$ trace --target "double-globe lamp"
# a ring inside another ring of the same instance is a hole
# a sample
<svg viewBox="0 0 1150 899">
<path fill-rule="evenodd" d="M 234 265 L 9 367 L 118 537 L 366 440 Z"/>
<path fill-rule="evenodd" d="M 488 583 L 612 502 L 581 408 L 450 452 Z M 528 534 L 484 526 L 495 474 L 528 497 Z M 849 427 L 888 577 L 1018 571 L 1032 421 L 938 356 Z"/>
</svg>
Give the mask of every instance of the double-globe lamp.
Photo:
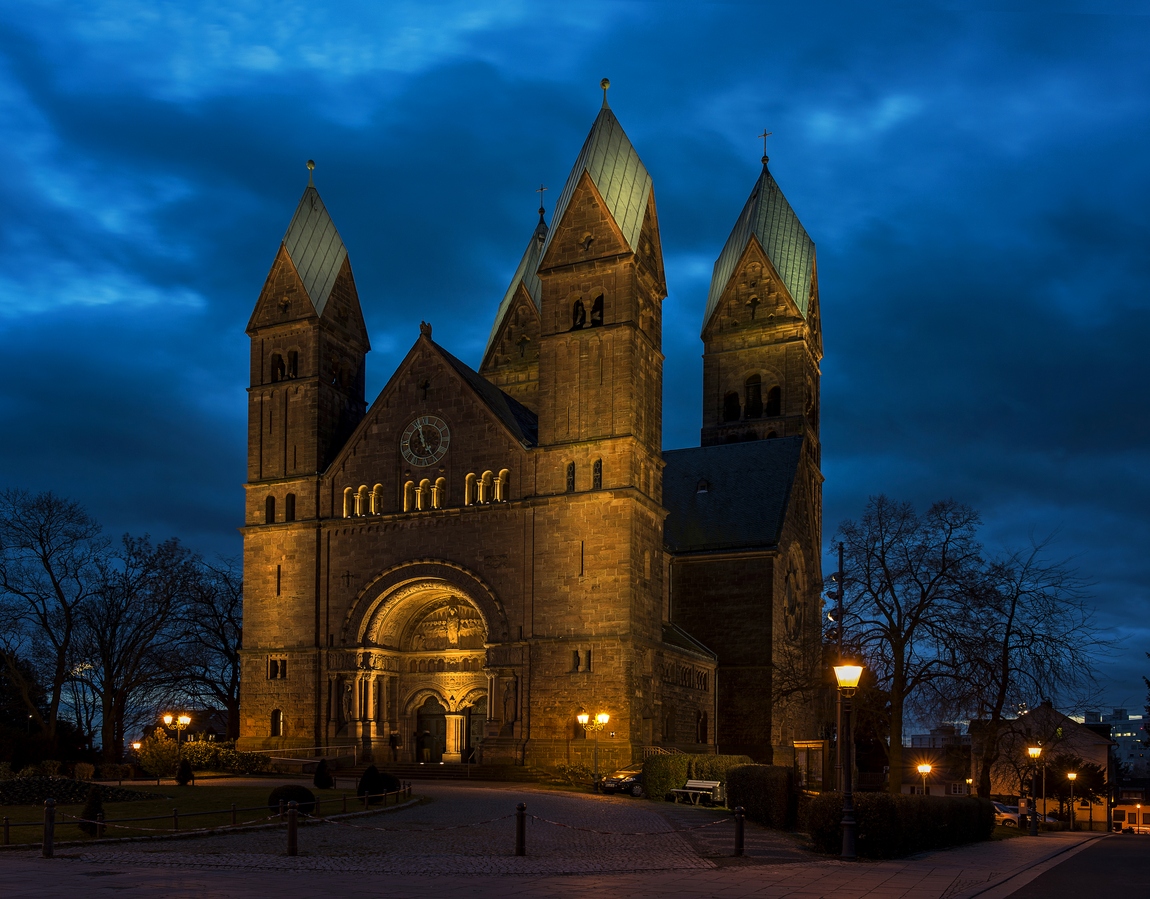
<svg viewBox="0 0 1150 899">
<path fill-rule="evenodd" d="M 853 782 L 852 740 L 850 728 L 851 700 L 857 688 L 863 670 L 862 666 L 845 664 L 833 667 L 842 699 L 842 732 L 839 736 L 842 748 L 843 779 L 842 858 L 852 860 L 856 858 L 856 839 L 857 827 L 854 815 L 853 798 Z"/>
</svg>

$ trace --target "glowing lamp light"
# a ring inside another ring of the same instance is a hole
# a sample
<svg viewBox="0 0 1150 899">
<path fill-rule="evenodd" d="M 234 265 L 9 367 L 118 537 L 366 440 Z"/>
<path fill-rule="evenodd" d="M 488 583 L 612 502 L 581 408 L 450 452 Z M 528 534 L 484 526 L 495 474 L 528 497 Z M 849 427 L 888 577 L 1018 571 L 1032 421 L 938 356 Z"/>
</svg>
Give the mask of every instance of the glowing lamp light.
<svg viewBox="0 0 1150 899">
<path fill-rule="evenodd" d="M 1067 772 L 1067 776 L 1070 781 L 1075 781 L 1078 776 L 1076 772 Z"/>
<path fill-rule="evenodd" d="M 836 678 L 840 689 L 856 689 L 859 682 L 863 668 L 857 665 L 840 665 L 834 667 Z"/>
<path fill-rule="evenodd" d="M 929 774 L 932 769 L 932 765 L 923 763 L 917 766 L 918 773 L 924 776 Z"/>
<path fill-rule="evenodd" d="M 180 725 L 185 726 L 189 725 L 191 720 L 190 716 L 186 715 L 180 715 L 177 720 Z"/>
<path fill-rule="evenodd" d="M 1028 753 L 1031 759 L 1036 760 L 1040 757 L 1042 751 L 1041 747 L 1028 747 Z"/>
<path fill-rule="evenodd" d="M 141 747 L 141 743 L 139 742 L 134 742 L 131 744 L 133 749 L 134 750 L 138 752 L 139 751 Z"/>
<path fill-rule="evenodd" d="M 588 713 L 584 712 L 580 712 L 577 716 L 577 720 L 581 726 L 585 727 L 589 723 L 590 717 Z"/>
<path fill-rule="evenodd" d="M 162 719 L 165 725 L 166 726 L 170 727 L 174 719 L 173 715 L 169 714 L 163 715 Z"/>
<path fill-rule="evenodd" d="M 596 722 L 601 726 L 606 725 L 609 721 L 610 716 L 606 713 L 598 713 L 596 716 Z"/>
</svg>

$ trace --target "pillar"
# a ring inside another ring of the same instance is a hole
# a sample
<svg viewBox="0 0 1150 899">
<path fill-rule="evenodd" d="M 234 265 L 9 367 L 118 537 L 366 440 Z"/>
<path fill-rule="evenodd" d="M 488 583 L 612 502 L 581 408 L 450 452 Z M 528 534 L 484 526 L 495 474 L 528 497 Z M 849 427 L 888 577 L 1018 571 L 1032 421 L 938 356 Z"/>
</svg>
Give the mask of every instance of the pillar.
<svg viewBox="0 0 1150 899">
<path fill-rule="evenodd" d="M 448 712 L 446 716 L 446 750 L 443 755 L 443 762 L 448 763 L 459 763 L 463 761 L 462 755 L 463 749 L 466 744 L 465 734 L 466 716 L 458 713 Z"/>
</svg>

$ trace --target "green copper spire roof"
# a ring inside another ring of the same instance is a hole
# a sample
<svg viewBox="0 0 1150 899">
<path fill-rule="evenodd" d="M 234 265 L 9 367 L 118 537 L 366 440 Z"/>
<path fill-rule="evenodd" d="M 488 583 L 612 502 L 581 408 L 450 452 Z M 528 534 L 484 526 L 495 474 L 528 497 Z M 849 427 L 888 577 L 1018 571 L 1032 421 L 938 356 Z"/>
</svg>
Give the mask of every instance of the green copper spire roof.
<svg viewBox="0 0 1150 899">
<path fill-rule="evenodd" d="M 519 285 L 523 284 L 538 313 L 540 308 L 541 296 L 541 284 L 537 271 L 548 232 L 547 226 L 543 220 L 541 208 L 539 222 L 535 229 L 507 290 L 498 308 L 493 327 L 482 358 L 486 359 L 495 342 L 504 320 L 510 309 Z"/>
<path fill-rule="evenodd" d="M 636 250 L 651 188 L 652 180 L 618 121 L 604 99 L 604 105 L 596 119 L 557 202 L 552 218 L 553 227 L 560 223 L 583 172 L 587 172 L 631 249 Z"/>
<path fill-rule="evenodd" d="M 714 266 L 703 326 L 708 324 L 752 236 L 758 240 L 801 313 L 807 316 L 815 253 L 815 246 L 764 163 L 762 172 Z"/>
<path fill-rule="evenodd" d="M 337 276 L 347 256 L 346 249 L 315 187 L 310 183 L 305 190 L 295 214 L 283 239 L 283 244 L 303 283 L 305 289 L 318 315 L 322 315 Z"/>
</svg>

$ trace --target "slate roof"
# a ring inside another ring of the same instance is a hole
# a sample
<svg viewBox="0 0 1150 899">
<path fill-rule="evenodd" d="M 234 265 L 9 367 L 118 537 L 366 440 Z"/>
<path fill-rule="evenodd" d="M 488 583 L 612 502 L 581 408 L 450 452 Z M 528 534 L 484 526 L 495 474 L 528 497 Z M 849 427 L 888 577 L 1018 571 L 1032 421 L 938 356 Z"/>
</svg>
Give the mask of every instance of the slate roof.
<svg viewBox="0 0 1150 899">
<path fill-rule="evenodd" d="M 432 342 L 434 346 L 489 407 L 492 411 L 524 446 L 535 446 L 538 441 L 538 420 L 536 414 L 492 384 L 441 346 Z"/>
<path fill-rule="evenodd" d="M 346 248 L 315 187 L 309 183 L 303 195 L 283 240 L 283 244 L 299 275 L 306 291 L 318 315 L 322 315 L 336 278 L 347 256 Z"/>
<path fill-rule="evenodd" d="M 672 623 L 663 623 L 662 628 L 662 638 L 664 643 L 698 654 L 717 659 L 717 654 L 676 625 Z"/>
<path fill-rule="evenodd" d="M 668 451 L 664 451 L 663 503 L 668 512 L 664 529 L 664 540 L 671 552 L 692 552 L 775 546 L 778 542 L 800 458 L 803 438 L 795 436 Z"/>
<path fill-rule="evenodd" d="M 552 235 L 564 214 L 583 172 L 587 171 L 632 251 L 636 250 L 652 184 L 651 178 L 611 109 L 604 105 L 595 121 L 556 204 L 552 218 Z M 551 239 L 550 234 L 544 252 Z"/>
<path fill-rule="evenodd" d="M 756 237 L 803 316 L 807 316 L 816 247 L 764 163 L 762 172 L 715 264 L 703 324 L 704 329 L 709 322 L 751 237 Z"/>
<path fill-rule="evenodd" d="M 523 284 L 538 313 L 541 302 L 541 282 L 537 273 L 538 266 L 549 229 L 541 217 L 522 257 L 511 282 L 497 310 L 493 327 L 483 355 L 485 360 L 496 340 L 504 319 L 511 306 L 519 285 Z"/>
</svg>

